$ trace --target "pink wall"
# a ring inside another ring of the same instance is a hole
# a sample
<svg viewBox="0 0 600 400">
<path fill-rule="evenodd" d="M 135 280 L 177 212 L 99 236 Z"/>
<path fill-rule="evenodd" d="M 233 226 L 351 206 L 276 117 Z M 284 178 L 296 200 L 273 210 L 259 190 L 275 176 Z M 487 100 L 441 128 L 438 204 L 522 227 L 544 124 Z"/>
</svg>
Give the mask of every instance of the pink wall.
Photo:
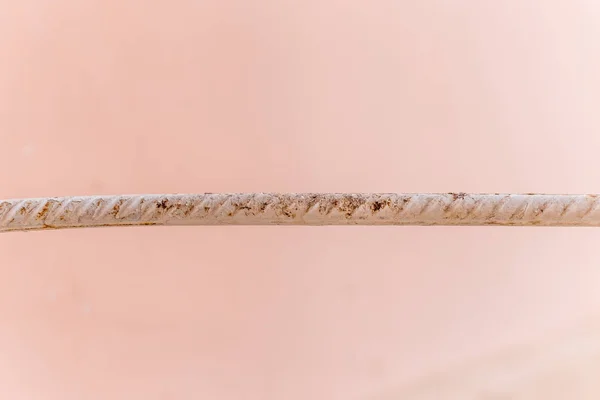
<svg viewBox="0 0 600 400">
<path fill-rule="evenodd" d="M 599 192 L 600 100 L 600 6 L 590 0 L 432 1 L 209 1 L 25 0 L 0 3 L 0 198 L 87 194 L 228 191 L 350 191 Z M 367 399 L 389 394 L 419 378 L 600 314 L 599 229 L 218 227 L 214 228 L 148 228 L 81 230 L 2 235 L 0 241 L 0 397 L 16 399 L 285 399 Z"/>
</svg>

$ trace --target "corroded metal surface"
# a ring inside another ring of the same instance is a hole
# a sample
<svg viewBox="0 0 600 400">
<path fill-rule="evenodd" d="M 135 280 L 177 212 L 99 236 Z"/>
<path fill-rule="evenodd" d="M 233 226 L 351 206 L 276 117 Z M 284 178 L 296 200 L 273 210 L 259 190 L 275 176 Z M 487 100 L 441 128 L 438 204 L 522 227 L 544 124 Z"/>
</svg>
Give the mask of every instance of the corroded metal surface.
<svg viewBox="0 0 600 400">
<path fill-rule="evenodd" d="M 147 225 L 497 225 L 520 226 L 600 226 L 600 201 L 596 195 L 493 194 L 446 193 L 442 194 L 392 194 L 376 193 L 360 194 L 308 193 L 286 194 L 256 193 L 246 194 L 134 195 L 46 198 L 0 201 L 0 231 L 11 231 L 84 227 Z"/>
</svg>

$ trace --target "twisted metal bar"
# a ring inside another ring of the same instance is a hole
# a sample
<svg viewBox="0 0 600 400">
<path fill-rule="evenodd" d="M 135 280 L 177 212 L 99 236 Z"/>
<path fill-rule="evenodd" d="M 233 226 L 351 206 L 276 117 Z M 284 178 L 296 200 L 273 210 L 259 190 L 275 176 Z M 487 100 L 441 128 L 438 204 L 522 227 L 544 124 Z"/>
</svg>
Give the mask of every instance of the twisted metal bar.
<svg viewBox="0 0 600 400">
<path fill-rule="evenodd" d="M 593 195 L 501 194 L 475 194 L 457 193 L 435 194 L 334 194 L 330 193 L 320 194 L 304 193 L 288 194 L 253 193 L 249 194 L 205 194 L 130 195 L 47 198 L 0 201 L 0 232 L 84 227 L 151 225 L 472 225 L 543 226 L 600 226 L 600 197 Z"/>
</svg>

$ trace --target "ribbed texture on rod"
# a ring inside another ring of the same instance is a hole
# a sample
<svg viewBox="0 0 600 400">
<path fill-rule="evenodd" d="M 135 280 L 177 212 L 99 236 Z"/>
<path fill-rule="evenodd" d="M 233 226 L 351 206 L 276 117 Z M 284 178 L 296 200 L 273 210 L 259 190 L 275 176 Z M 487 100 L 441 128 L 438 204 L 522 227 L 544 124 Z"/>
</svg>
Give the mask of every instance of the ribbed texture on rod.
<svg viewBox="0 0 600 400">
<path fill-rule="evenodd" d="M 597 195 L 499 194 L 477 194 L 455 193 L 433 194 L 396 194 L 374 193 L 341 194 L 329 193 L 294 193 L 284 194 L 262 193 L 238 194 L 206 194 L 127 195 L 25 199 L 0 201 L 0 232 L 45 229 L 110 226 L 153 225 L 497 225 L 520 226 L 600 226 L 600 201 Z"/>
</svg>

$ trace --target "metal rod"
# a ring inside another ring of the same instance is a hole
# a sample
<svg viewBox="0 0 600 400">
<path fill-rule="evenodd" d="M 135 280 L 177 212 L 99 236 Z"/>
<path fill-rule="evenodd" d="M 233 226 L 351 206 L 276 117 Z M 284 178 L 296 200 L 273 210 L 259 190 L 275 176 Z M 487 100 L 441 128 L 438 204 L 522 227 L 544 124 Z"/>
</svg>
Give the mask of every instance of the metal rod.
<svg viewBox="0 0 600 400">
<path fill-rule="evenodd" d="M 515 226 L 600 226 L 600 198 L 596 195 L 506 194 L 478 194 L 456 193 L 431 194 L 341 193 L 275 193 L 217 194 L 192 194 L 126 195 L 0 200 L 0 232 L 85 227 L 154 225 L 405 225 L 450 225 L 473 226 L 492 225 Z"/>
</svg>

